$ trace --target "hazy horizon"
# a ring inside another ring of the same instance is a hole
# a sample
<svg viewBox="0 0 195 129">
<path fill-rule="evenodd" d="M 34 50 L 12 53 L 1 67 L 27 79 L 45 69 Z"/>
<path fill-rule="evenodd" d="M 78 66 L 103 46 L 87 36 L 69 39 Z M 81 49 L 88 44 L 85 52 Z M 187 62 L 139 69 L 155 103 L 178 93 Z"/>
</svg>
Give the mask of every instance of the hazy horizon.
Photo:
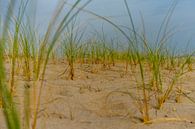
<svg viewBox="0 0 195 129">
<path fill-rule="evenodd" d="M 141 14 L 143 15 L 146 28 L 148 37 L 153 38 L 158 31 L 161 23 L 171 5 L 172 0 L 146 0 L 148 1 L 142 0 L 128 0 L 129 6 L 132 12 L 133 18 L 136 25 L 136 28 L 140 30 L 142 28 L 141 23 Z M 187 0 L 183 1 L 179 0 L 176 8 L 173 14 L 170 24 L 170 28 L 176 28 L 177 32 L 171 40 L 180 47 L 186 46 L 187 43 L 190 39 L 191 43 L 191 48 L 195 48 L 195 44 L 193 43 L 195 40 L 194 36 L 195 34 L 195 26 L 193 25 L 195 22 L 195 15 L 193 15 L 193 11 L 195 11 L 193 5 L 195 5 L 195 1 L 191 0 Z M 102 16 L 109 17 L 118 24 L 127 26 L 129 23 L 127 12 L 126 12 L 123 0 L 92 0 L 92 1 L 86 8 L 86 9 L 94 12 Z M 46 28 L 47 24 L 46 24 L 49 20 L 57 4 L 57 0 L 37 0 L 37 24 L 38 28 L 42 29 Z M 91 32 L 93 28 L 98 29 L 103 23 L 105 30 L 108 35 L 113 32 L 113 27 L 106 23 L 100 20 L 94 20 L 94 17 L 88 14 L 80 12 L 79 22 L 88 25 L 91 30 L 87 30 Z M 3 0 L 3 3 L 6 3 L 5 0 Z"/>
</svg>

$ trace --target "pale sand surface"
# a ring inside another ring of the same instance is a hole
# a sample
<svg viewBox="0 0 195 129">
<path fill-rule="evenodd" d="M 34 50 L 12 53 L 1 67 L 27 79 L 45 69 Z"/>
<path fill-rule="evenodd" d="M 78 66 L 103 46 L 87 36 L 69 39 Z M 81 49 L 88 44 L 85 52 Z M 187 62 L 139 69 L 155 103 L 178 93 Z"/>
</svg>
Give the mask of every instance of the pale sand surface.
<svg viewBox="0 0 195 129">
<path fill-rule="evenodd" d="M 58 63 L 54 64 L 50 63 L 47 70 L 45 83 L 43 91 L 41 108 L 39 113 L 38 124 L 38 129 L 195 129 L 195 103 L 193 103 L 188 99 L 182 95 L 181 103 L 176 103 L 174 100 L 174 93 L 161 110 L 157 110 L 153 107 L 150 107 L 150 112 L 152 119 L 163 118 L 179 118 L 187 120 L 180 122 L 176 121 L 162 122 L 157 122 L 147 125 L 141 123 L 140 118 L 141 115 L 133 103 L 133 100 L 127 95 L 119 93 L 114 93 L 108 97 L 108 94 L 113 91 L 130 91 L 131 93 L 135 93 L 135 86 L 136 82 L 132 76 L 132 73 L 124 74 L 124 65 L 119 64 L 109 69 L 104 69 L 100 66 L 91 67 L 91 66 L 84 64 L 81 68 L 78 64 L 75 73 L 75 79 L 74 81 L 66 79 L 67 73 L 62 76 L 58 76 L 63 72 L 66 67 L 66 65 L 62 63 Z M 176 85 L 178 86 L 182 86 L 184 90 L 191 98 L 195 98 L 195 72 L 190 72 L 183 77 Z M 16 77 L 17 91 L 16 100 L 18 101 L 17 105 L 20 107 L 23 97 L 21 95 L 24 83 L 21 75 Z M 1 111 L 0 120 L 0 129 L 5 129 L 6 127 Z"/>
</svg>

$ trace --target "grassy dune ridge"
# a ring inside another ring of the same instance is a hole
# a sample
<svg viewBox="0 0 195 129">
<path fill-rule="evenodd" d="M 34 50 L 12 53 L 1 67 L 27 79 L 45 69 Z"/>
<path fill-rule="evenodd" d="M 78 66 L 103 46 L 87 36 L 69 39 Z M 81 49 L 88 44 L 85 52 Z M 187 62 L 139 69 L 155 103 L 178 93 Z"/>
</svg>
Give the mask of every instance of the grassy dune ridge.
<svg viewBox="0 0 195 129">
<path fill-rule="evenodd" d="M 151 111 L 156 110 L 161 111 L 166 103 L 175 94 L 175 103 L 179 103 L 182 96 L 184 96 L 194 103 L 194 100 L 186 94 L 182 86 L 178 85 L 180 81 L 185 75 L 193 72 L 194 51 L 185 54 L 177 53 L 176 50 L 169 50 L 169 42 L 175 32 L 169 29 L 169 23 L 178 1 L 174 0 L 161 24 L 157 35 L 152 43 L 148 40 L 145 28 L 144 18 L 141 15 L 142 24 L 141 31 L 137 31 L 127 0 L 123 0 L 129 19 L 129 26 L 121 26 L 107 18 L 85 9 L 85 7 L 93 0 L 88 0 L 83 3 L 79 0 L 76 0 L 65 14 L 63 12 L 66 1 L 60 1 L 57 6 L 54 12 L 44 35 L 40 36 L 36 29 L 33 20 L 35 15 L 27 13 L 31 2 L 28 0 L 21 0 L 17 12 L 14 11 L 18 1 L 10 0 L 5 17 L 2 22 L 4 27 L 1 28 L 0 47 L 0 84 L 1 106 L 3 110 L 6 123 L 8 129 L 18 129 L 22 128 L 27 129 L 36 129 L 38 123 L 39 113 L 44 100 L 43 96 L 45 93 L 44 89 L 48 80 L 47 72 L 50 72 L 51 64 L 58 66 L 60 64 L 64 65 L 63 70 L 55 78 L 62 78 L 65 76 L 67 80 L 78 81 L 78 71 L 82 72 L 87 66 L 86 74 L 98 75 L 101 70 L 106 71 L 116 70 L 120 66 L 121 70 L 118 70 L 121 78 L 129 77 L 129 87 L 126 91 L 117 89 L 113 89 L 109 91 L 106 96 L 107 99 L 113 96 L 117 93 L 128 95 L 133 104 L 132 107 L 136 109 L 139 113 L 138 117 L 144 124 L 153 123 L 157 121 L 186 121 L 188 120 L 176 117 L 170 118 L 161 118 L 155 119 Z M 79 26 L 76 18 L 81 11 L 109 24 L 127 40 L 127 46 L 121 48 L 120 41 L 116 41 L 112 37 L 108 41 L 103 26 L 101 32 L 95 32 L 94 35 L 86 39 L 84 30 Z M 18 92 L 18 77 L 22 79 L 23 83 L 22 92 Z M 90 87 L 84 87 L 90 91 L 101 92 L 101 89 L 94 89 Z M 22 96 L 22 104 L 18 104 L 18 93 Z M 72 110 L 70 112 L 71 119 L 73 119 Z M 20 106 L 21 112 L 16 108 Z M 36 5 L 32 8 L 36 9 Z M 82 92 L 82 87 L 79 92 Z M 131 85 L 135 83 L 133 87 Z"/>
</svg>

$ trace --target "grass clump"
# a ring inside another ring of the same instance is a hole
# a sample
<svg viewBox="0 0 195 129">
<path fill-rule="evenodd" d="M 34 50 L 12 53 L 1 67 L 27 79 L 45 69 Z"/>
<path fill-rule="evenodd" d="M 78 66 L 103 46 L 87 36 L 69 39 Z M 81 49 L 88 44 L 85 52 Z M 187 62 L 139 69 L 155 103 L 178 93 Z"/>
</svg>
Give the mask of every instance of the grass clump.
<svg viewBox="0 0 195 129">
<path fill-rule="evenodd" d="M 15 77 L 17 68 L 16 63 L 21 59 L 24 64 L 23 70 L 26 83 L 25 82 L 24 98 L 25 96 L 24 105 L 24 109 L 25 121 L 24 128 L 30 128 L 34 129 L 37 128 L 37 116 L 39 111 L 41 100 L 42 91 L 44 84 L 44 79 L 46 71 L 46 67 L 51 53 L 56 43 L 60 38 L 62 34 L 69 24 L 80 11 L 82 9 L 89 4 L 91 0 L 89 0 L 81 4 L 81 0 L 76 0 L 71 8 L 67 12 L 67 13 L 62 15 L 62 12 L 67 1 L 60 1 L 57 6 L 52 18 L 51 19 L 47 29 L 42 39 L 37 40 L 35 36 L 35 31 L 31 25 L 27 21 L 27 23 L 23 22 L 31 16 L 24 17 L 27 15 L 25 13 L 28 6 L 29 1 L 21 0 L 19 4 L 19 8 L 18 13 L 14 16 L 14 6 L 18 4 L 15 0 L 11 0 L 8 6 L 7 13 L 4 21 L 1 38 L 0 55 L 1 59 L 0 60 L 0 69 L 1 73 L 0 78 L 0 90 L 2 98 L 4 113 L 6 120 L 8 129 L 21 129 L 19 114 L 17 110 L 14 103 L 14 99 L 12 95 L 14 91 L 15 87 Z M 10 83 L 10 90 L 7 86 L 5 79 L 5 71 L 4 64 L 5 60 L 4 56 L 4 52 L 6 41 L 10 44 L 8 48 L 11 56 L 9 56 L 11 62 Z M 30 97 L 29 88 L 33 87 L 34 93 L 32 98 L 34 98 L 33 102 L 34 104 L 32 114 L 30 110 Z M 16 17 L 13 21 L 14 30 L 11 29 L 12 24 L 10 25 L 11 21 L 13 17 Z M 30 115 L 33 115 L 33 119 L 30 121 Z M 33 84 L 30 83 L 31 79 L 33 80 Z M 58 20 L 57 19 L 62 16 L 62 19 Z M 80 5 L 79 9 L 75 7 Z M 33 69 L 33 72 L 30 70 Z"/>
<path fill-rule="evenodd" d="M 86 12 L 91 14 L 105 21 L 110 24 L 115 28 L 127 39 L 128 43 L 128 47 L 127 51 L 124 55 L 126 62 L 126 71 L 128 71 L 128 65 L 131 64 L 133 69 L 138 68 L 138 74 L 132 75 L 136 78 L 137 86 L 137 90 L 135 96 L 130 93 L 128 93 L 138 106 L 136 106 L 142 115 L 142 119 L 145 124 L 152 120 L 149 112 L 151 107 L 151 100 L 156 100 L 156 106 L 159 110 L 164 103 L 168 100 L 170 95 L 176 87 L 175 85 L 180 77 L 189 71 L 188 69 L 186 72 L 186 66 L 190 67 L 190 61 L 193 54 L 188 54 L 191 55 L 186 57 L 176 66 L 177 58 L 175 55 L 169 55 L 167 51 L 167 46 L 168 47 L 167 43 L 173 34 L 172 32 L 168 30 L 170 20 L 174 10 L 177 4 L 177 1 L 174 1 L 172 5 L 164 19 L 164 20 L 160 26 L 156 39 L 153 43 L 149 42 L 146 36 L 143 16 L 142 18 L 143 30 L 143 34 L 137 31 L 134 23 L 130 9 L 126 0 L 124 2 L 129 18 L 129 22 L 130 27 L 124 27 L 129 29 L 130 33 L 126 32 L 124 29 L 107 18 L 101 16 L 89 11 L 85 10 Z M 167 86 L 167 82 L 165 79 L 166 75 L 162 74 L 165 70 L 164 68 L 165 62 L 170 62 L 171 67 L 173 67 L 174 71 L 170 70 L 171 74 L 171 80 Z"/>
<path fill-rule="evenodd" d="M 188 72 L 193 70 L 192 65 L 194 52 L 184 56 L 178 55 L 176 51 L 170 50 L 168 49 L 169 45 L 168 44 L 169 39 L 174 34 L 168 30 L 170 20 L 177 3 L 174 1 L 159 29 L 158 33 L 154 41 L 152 42 L 147 39 L 144 23 L 144 18 L 142 17 L 143 32 L 138 31 L 134 23 L 130 8 L 126 0 L 123 1 L 129 18 L 129 26 L 123 27 L 116 24 L 107 18 L 98 15 L 92 12 L 82 9 L 85 7 L 92 1 L 88 0 L 82 4 L 80 0 L 76 0 L 64 15 L 63 10 L 66 4 L 66 1 L 60 1 L 54 13 L 44 34 L 40 37 L 36 31 L 35 26 L 30 24 L 31 19 L 26 14 L 30 1 L 26 0 L 26 1 L 21 0 L 20 7 L 14 17 L 14 12 L 15 1 L 11 0 L 9 5 L 1 32 L 0 45 L 0 93 L 3 105 L 3 109 L 7 124 L 8 129 L 20 129 L 21 127 L 20 117 L 15 105 L 16 79 L 16 75 L 19 74 L 18 69 L 22 68 L 22 73 L 24 81 L 24 86 L 23 115 L 24 120 L 22 121 L 25 129 L 37 129 L 37 124 L 38 114 L 40 109 L 45 77 L 49 60 L 57 58 L 58 47 L 54 48 L 58 42 L 59 46 L 62 50 L 63 59 L 68 62 L 68 67 L 61 75 L 65 74 L 68 68 L 69 71 L 68 76 L 73 81 L 75 77 L 75 66 L 78 61 L 83 67 L 83 64 L 88 64 L 92 66 L 101 65 L 103 70 L 110 69 L 115 66 L 117 62 L 124 63 L 125 73 L 131 72 L 132 78 L 134 77 L 136 81 L 135 92 L 131 93 L 126 91 L 121 93 L 129 95 L 134 102 L 135 106 L 140 112 L 142 121 L 145 123 L 150 123 L 155 120 L 152 117 L 150 113 L 150 109 L 153 108 L 153 102 L 155 102 L 155 108 L 160 110 L 166 101 L 168 101 L 172 93 L 176 90 L 181 94 L 182 94 L 181 88 L 177 88 L 177 83 L 180 78 Z M 75 19 L 81 10 L 99 18 L 109 23 L 126 38 L 127 45 L 120 50 L 119 45 L 120 41 L 115 42 L 115 39 L 108 40 L 103 28 L 101 34 L 97 33 L 84 42 L 84 31 L 81 31 Z M 9 84 L 6 83 L 6 77 L 4 65 L 6 61 L 5 54 L 10 62 L 10 67 Z M 166 77 L 166 73 L 170 73 L 168 77 Z M 173 118 L 172 120 L 177 120 Z"/>
<path fill-rule="evenodd" d="M 62 45 L 65 57 L 65 58 L 68 62 L 69 72 L 69 77 L 72 81 L 73 80 L 75 75 L 74 64 L 77 59 L 79 50 L 80 48 L 80 44 L 84 34 L 83 31 L 79 36 L 79 28 L 75 28 L 76 21 L 77 20 L 73 21 L 70 27 L 67 27 L 67 32 L 66 30 L 67 34 L 66 32 L 64 38 L 62 41 Z M 67 69 L 66 69 L 64 73 L 63 71 L 63 75 L 65 73 Z"/>
</svg>

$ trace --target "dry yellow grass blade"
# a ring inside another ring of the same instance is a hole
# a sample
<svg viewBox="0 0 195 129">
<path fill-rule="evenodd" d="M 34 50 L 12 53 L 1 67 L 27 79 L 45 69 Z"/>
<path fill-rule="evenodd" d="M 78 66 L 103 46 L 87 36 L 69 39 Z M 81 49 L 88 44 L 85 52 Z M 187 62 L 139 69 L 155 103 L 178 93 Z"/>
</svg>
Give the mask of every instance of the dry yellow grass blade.
<svg viewBox="0 0 195 129">
<path fill-rule="evenodd" d="M 146 124 L 150 124 L 157 123 L 170 122 L 187 122 L 191 123 L 191 121 L 187 119 L 183 118 L 184 119 L 180 118 L 157 118 L 159 119 L 154 119 L 143 123 Z"/>
</svg>

